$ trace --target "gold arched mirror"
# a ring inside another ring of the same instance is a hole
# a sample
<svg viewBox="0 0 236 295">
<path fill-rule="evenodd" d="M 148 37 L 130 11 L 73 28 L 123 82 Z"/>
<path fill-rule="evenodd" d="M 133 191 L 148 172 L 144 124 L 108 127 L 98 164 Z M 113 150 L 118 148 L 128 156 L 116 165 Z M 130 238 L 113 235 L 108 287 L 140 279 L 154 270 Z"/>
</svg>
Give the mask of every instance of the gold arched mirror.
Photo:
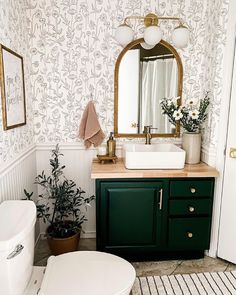
<svg viewBox="0 0 236 295">
<path fill-rule="evenodd" d="M 183 73 L 181 58 L 173 46 L 163 40 L 151 49 L 145 49 L 144 38 L 133 41 L 127 45 L 122 51 L 118 57 L 115 67 L 114 122 L 114 129 L 115 137 L 144 137 L 143 131 L 145 126 L 150 125 L 154 128 L 152 134 L 153 137 L 178 137 L 180 133 L 180 127 L 178 123 L 175 127 L 169 123 L 167 116 L 162 114 L 160 103 L 161 99 L 180 96 L 179 104 L 181 104 Z"/>
</svg>

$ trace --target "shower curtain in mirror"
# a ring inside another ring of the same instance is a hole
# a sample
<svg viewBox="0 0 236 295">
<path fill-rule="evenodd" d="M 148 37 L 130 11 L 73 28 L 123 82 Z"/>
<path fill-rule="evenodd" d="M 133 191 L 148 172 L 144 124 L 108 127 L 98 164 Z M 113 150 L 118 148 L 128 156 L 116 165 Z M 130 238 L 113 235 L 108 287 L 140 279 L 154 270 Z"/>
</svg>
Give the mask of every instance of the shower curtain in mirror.
<svg viewBox="0 0 236 295">
<path fill-rule="evenodd" d="M 176 60 L 173 58 L 169 58 L 167 59 L 162 59 L 150 60 L 141 62 L 141 69 L 142 76 L 140 104 L 140 132 L 143 132 L 144 126 L 147 125 L 151 125 L 155 128 L 159 128 L 154 133 L 171 133 L 171 128 L 173 127 L 168 121 L 167 116 L 163 116 L 161 112 L 160 100 L 167 97 L 176 97 L 178 88 L 178 73 Z"/>
</svg>

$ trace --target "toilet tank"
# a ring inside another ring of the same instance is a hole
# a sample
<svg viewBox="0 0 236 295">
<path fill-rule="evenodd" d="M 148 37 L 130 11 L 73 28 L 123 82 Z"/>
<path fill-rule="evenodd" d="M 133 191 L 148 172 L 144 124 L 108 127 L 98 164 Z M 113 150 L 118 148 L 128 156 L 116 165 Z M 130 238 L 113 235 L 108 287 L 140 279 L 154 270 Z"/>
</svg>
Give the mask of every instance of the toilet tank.
<svg viewBox="0 0 236 295">
<path fill-rule="evenodd" d="M 33 267 L 34 247 L 34 227 L 36 220 L 36 207 L 33 201 L 27 201 L 19 200 L 17 201 L 14 200 L 10 201 L 5 201 L 0 204 L 0 294 L 9 295 L 22 295 L 31 277 Z"/>
</svg>

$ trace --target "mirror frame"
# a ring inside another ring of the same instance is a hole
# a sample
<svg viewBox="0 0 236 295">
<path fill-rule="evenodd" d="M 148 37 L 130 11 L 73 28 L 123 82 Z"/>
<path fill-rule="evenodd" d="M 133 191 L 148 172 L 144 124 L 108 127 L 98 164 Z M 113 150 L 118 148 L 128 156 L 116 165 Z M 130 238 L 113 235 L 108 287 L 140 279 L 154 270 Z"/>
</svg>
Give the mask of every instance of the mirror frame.
<svg viewBox="0 0 236 295">
<path fill-rule="evenodd" d="M 141 138 L 145 138 L 145 134 L 141 133 L 134 134 L 118 133 L 118 96 L 119 74 L 119 69 L 121 61 L 126 52 L 133 47 L 145 41 L 141 38 L 136 40 L 135 40 L 128 44 L 120 53 L 116 61 L 115 67 L 114 80 L 114 136 L 117 137 Z M 177 96 L 180 96 L 180 99 L 178 101 L 178 105 L 181 105 L 182 99 L 183 76 L 183 67 L 181 59 L 175 48 L 170 44 L 164 40 L 160 40 L 162 41 L 158 42 L 170 50 L 173 54 L 176 59 L 178 70 L 178 91 Z M 176 127 L 176 132 L 174 133 L 152 133 L 152 137 L 180 137 L 180 124 L 181 123 L 177 122 Z"/>
</svg>

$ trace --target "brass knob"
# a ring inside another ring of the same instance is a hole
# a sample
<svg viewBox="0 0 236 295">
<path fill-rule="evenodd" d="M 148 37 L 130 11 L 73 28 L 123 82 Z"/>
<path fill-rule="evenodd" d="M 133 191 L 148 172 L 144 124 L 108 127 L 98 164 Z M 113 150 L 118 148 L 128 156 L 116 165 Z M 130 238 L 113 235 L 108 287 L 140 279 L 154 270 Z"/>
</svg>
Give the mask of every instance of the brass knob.
<svg viewBox="0 0 236 295">
<path fill-rule="evenodd" d="M 193 193 L 193 195 L 196 191 L 196 189 L 194 188 L 190 188 L 191 193 Z"/>
<path fill-rule="evenodd" d="M 194 212 L 195 210 L 196 209 L 192 206 L 189 206 L 188 210 L 190 211 L 188 212 Z"/>
<path fill-rule="evenodd" d="M 232 158 L 236 158 L 236 149 L 234 148 L 230 148 L 230 157 Z"/>
<path fill-rule="evenodd" d="M 192 238 L 193 237 L 193 233 L 191 232 L 187 232 L 187 234 L 188 238 Z"/>
</svg>

